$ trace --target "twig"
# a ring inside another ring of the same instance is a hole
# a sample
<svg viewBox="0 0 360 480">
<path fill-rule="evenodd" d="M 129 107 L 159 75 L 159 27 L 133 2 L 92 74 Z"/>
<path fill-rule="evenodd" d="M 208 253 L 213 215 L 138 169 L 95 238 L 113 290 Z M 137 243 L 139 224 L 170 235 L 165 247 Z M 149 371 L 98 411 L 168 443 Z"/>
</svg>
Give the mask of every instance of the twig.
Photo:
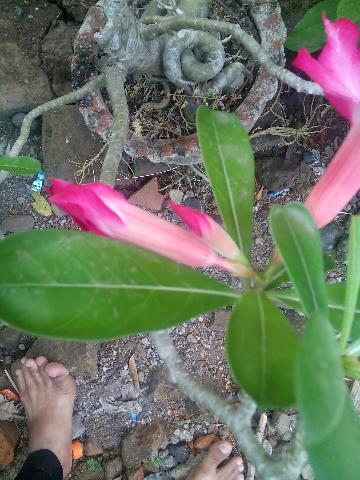
<svg viewBox="0 0 360 480">
<path fill-rule="evenodd" d="M 165 363 L 169 371 L 171 378 L 183 391 L 190 399 L 205 407 L 229 427 L 232 431 L 240 448 L 244 453 L 249 461 L 255 466 L 257 472 L 263 480 L 296 480 L 300 473 L 307 459 L 302 447 L 302 438 L 299 434 L 293 443 L 290 454 L 278 461 L 271 458 L 263 449 L 251 428 L 251 419 L 257 405 L 247 396 L 243 397 L 240 406 L 235 406 L 230 404 L 206 386 L 202 385 L 191 375 L 185 371 L 182 361 L 170 339 L 167 331 L 158 331 L 151 334 L 160 357 Z"/>
<path fill-rule="evenodd" d="M 85 97 L 99 87 L 104 83 L 104 75 L 100 75 L 79 89 L 40 105 L 29 112 L 24 118 L 19 136 L 10 151 L 9 156 L 14 157 L 18 155 L 26 142 L 30 133 L 30 128 L 33 121 L 38 117 L 43 114 L 60 107 L 77 101 Z M 0 183 L 7 178 L 8 174 L 7 172 L 0 171 Z"/>
<path fill-rule="evenodd" d="M 107 67 L 105 70 L 105 82 L 111 103 L 113 114 L 113 119 L 112 132 L 107 151 L 101 170 L 100 179 L 101 182 L 114 186 L 125 143 L 126 143 L 128 135 L 128 129 L 129 115 L 124 85 L 126 75 L 116 67 Z M 126 171 L 123 164 L 121 164 L 120 172 L 121 176 L 125 176 Z"/>
<path fill-rule="evenodd" d="M 144 38 L 151 39 L 165 33 L 186 28 L 198 29 L 199 30 L 220 32 L 226 35 L 231 35 L 243 44 L 246 49 L 251 53 L 268 73 L 297 90 L 299 92 L 304 92 L 315 95 L 323 95 L 323 89 L 316 83 L 304 80 L 288 70 L 280 66 L 275 64 L 263 50 L 260 44 L 250 35 L 238 26 L 230 23 L 200 18 L 195 18 L 182 16 L 170 17 L 149 16 L 144 18 L 143 22 L 148 25 L 147 29 L 143 32 Z"/>
</svg>

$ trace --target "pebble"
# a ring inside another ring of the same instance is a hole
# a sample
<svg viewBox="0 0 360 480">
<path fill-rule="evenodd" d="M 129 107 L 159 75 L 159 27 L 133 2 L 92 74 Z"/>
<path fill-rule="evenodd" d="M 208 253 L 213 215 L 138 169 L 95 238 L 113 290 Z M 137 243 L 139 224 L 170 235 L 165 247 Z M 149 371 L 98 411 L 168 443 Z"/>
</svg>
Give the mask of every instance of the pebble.
<svg viewBox="0 0 360 480">
<path fill-rule="evenodd" d="M 274 415 L 272 423 L 276 432 L 281 438 L 289 432 L 291 425 L 291 420 L 290 416 L 283 412 L 276 412 Z"/>
<path fill-rule="evenodd" d="M 18 347 L 19 350 L 24 351 L 26 347 L 25 346 L 23 343 L 20 343 Z"/>
<path fill-rule="evenodd" d="M 303 160 L 309 165 L 311 165 L 320 161 L 320 153 L 319 151 L 315 149 L 310 149 L 312 150 L 305 150 L 303 154 Z"/>
<path fill-rule="evenodd" d="M 304 480 L 315 480 L 315 476 L 312 467 L 308 464 L 306 465 L 305 465 L 301 473 L 302 476 Z"/>
<path fill-rule="evenodd" d="M 196 338 L 193 334 L 189 334 L 187 337 L 187 340 L 188 342 L 196 344 L 197 343 L 197 339 Z"/>
<path fill-rule="evenodd" d="M 190 208 L 201 211 L 203 210 L 203 208 L 201 199 L 200 199 L 196 197 L 189 197 L 184 201 L 184 205 Z"/>
<path fill-rule="evenodd" d="M 161 461 L 160 462 L 160 469 L 166 471 L 170 470 L 176 466 L 177 464 L 176 458 L 169 453 L 168 450 L 164 450 L 163 452 L 159 452 L 158 455 Z"/>
<path fill-rule="evenodd" d="M 181 204 L 181 203 L 183 199 L 184 195 L 182 191 L 177 189 L 170 189 L 168 193 L 170 200 L 176 203 Z"/>
<path fill-rule="evenodd" d="M 81 436 L 85 431 L 85 426 L 84 421 L 82 417 L 79 413 L 75 413 L 72 418 L 72 439 L 75 439 Z"/>
<path fill-rule="evenodd" d="M 178 438 L 181 441 L 189 442 L 192 441 L 193 437 L 193 432 L 188 430 L 184 430 L 176 429 L 174 432 L 174 436 Z"/>
<path fill-rule="evenodd" d="M 189 452 L 187 447 L 185 443 L 181 443 L 176 445 L 172 445 L 172 444 L 167 447 L 170 454 L 176 459 L 177 463 L 186 463 L 189 457 Z"/>
<path fill-rule="evenodd" d="M 321 239 L 323 248 L 326 253 L 331 253 L 335 250 L 338 243 L 342 235 L 341 231 L 335 222 L 332 222 L 320 230 Z"/>
</svg>

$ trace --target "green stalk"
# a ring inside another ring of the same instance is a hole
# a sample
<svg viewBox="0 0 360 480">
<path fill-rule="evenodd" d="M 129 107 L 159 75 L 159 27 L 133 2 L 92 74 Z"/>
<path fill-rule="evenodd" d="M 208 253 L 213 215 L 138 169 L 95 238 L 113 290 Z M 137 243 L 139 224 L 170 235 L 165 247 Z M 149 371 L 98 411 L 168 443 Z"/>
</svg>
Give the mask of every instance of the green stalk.
<svg viewBox="0 0 360 480">
<path fill-rule="evenodd" d="M 354 317 L 354 313 L 359 293 L 360 285 L 360 216 L 354 216 L 352 219 L 350 228 L 349 249 L 348 259 L 349 257 L 347 284 L 345 298 L 345 306 L 340 339 L 339 344 L 341 352 L 344 354 L 348 340 L 351 333 Z"/>
</svg>

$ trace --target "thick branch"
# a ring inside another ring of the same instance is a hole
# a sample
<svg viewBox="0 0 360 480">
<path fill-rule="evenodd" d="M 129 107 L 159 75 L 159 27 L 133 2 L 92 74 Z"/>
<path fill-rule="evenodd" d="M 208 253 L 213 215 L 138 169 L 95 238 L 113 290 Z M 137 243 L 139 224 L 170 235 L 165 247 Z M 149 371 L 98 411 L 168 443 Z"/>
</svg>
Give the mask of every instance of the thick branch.
<svg viewBox="0 0 360 480">
<path fill-rule="evenodd" d="M 125 78 L 125 74 L 115 67 L 108 67 L 105 71 L 105 76 L 106 86 L 112 106 L 113 118 L 112 132 L 108 149 L 102 167 L 100 177 L 101 182 L 114 186 L 119 165 L 128 135 L 128 128 L 129 116 L 128 109 L 124 87 Z M 125 175 L 125 168 L 121 163 L 121 172 Z"/>
<path fill-rule="evenodd" d="M 301 446 L 296 442 L 289 456 L 277 462 L 267 455 L 257 439 L 251 428 L 251 420 L 256 407 L 253 401 L 248 397 L 244 397 L 239 407 L 230 404 L 210 389 L 196 381 L 194 377 L 184 370 L 182 361 L 176 351 L 166 331 L 152 332 L 152 337 L 160 357 L 168 367 L 171 378 L 183 391 L 190 399 L 205 407 L 228 426 L 232 431 L 240 448 L 255 467 L 260 476 L 264 480 L 296 480 L 300 474 L 302 468 L 306 462 L 306 456 Z"/>
<path fill-rule="evenodd" d="M 297 91 L 315 95 L 323 95 L 323 89 L 316 83 L 304 80 L 281 66 L 275 64 L 263 50 L 260 44 L 250 35 L 238 26 L 230 23 L 200 18 L 193 18 L 181 16 L 169 17 L 152 16 L 154 17 L 144 17 L 143 22 L 148 25 L 147 29 L 143 32 L 143 38 L 152 39 L 160 35 L 176 30 L 180 30 L 185 28 L 189 28 L 213 32 L 220 32 L 226 35 L 231 35 L 243 44 L 243 45 L 257 60 L 268 73 L 297 90 Z"/>
<path fill-rule="evenodd" d="M 29 112 L 24 118 L 19 136 L 10 151 L 9 156 L 14 157 L 18 155 L 26 142 L 30 133 L 31 123 L 38 117 L 43 114 L 60 107 L 77 101 L 83 98 L 101 86 L 104 82 L 104 75 L 100 75 L 79 89 L 40 105 Z M 8 176 L 8 173 L 0 171 L 0 183 Z"/>
</svg>

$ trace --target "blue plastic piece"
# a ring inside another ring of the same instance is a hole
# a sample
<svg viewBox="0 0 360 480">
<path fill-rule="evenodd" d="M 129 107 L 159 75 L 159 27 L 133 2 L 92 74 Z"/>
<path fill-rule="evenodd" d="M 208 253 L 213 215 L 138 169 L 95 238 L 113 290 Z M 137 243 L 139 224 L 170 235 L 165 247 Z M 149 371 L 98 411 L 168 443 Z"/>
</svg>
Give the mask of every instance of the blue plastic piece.
<svg viewBox="0 0 360 480">
<path fill-rule="evenodd" d="M 31 189 L 33 191 L 38 192 L 40 193 L 43 187 L 45 179 L 45 172 L 42 170 L 40 170 L 37 175 L 35 179 L 32 184 Z"/>
</svg>

